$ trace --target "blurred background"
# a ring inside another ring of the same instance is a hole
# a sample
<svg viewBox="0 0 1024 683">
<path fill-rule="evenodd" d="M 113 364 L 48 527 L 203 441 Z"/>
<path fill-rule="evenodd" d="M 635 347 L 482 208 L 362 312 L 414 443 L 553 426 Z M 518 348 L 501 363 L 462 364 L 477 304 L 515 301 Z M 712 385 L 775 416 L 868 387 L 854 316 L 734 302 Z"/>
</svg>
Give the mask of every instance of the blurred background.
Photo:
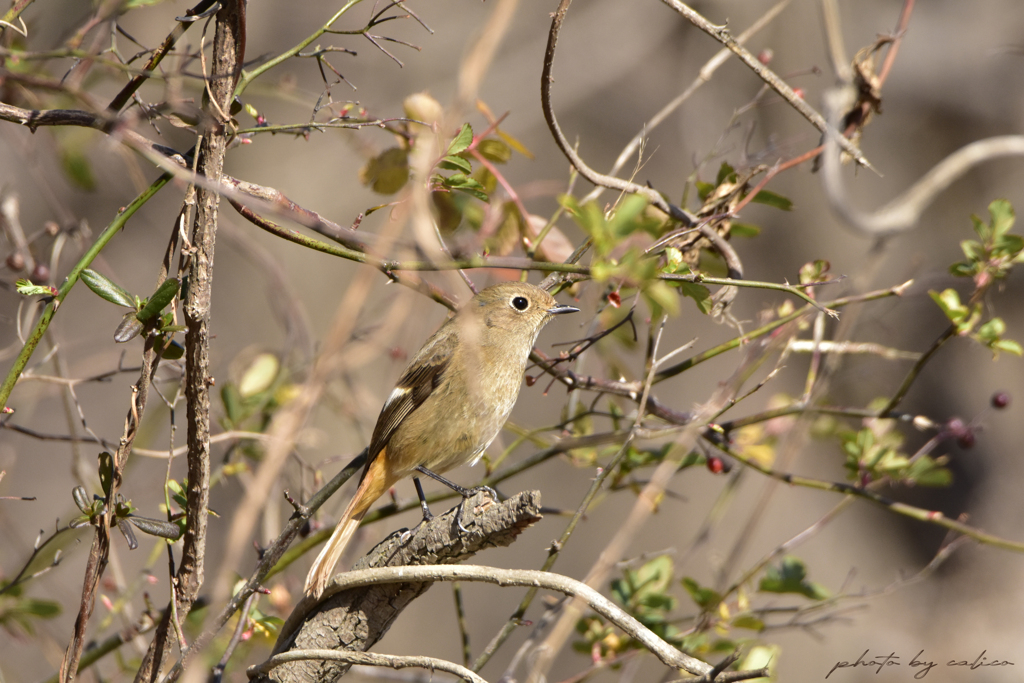
<svg viewBox="0 0 1024 683">
<path fill-rule="evenodd" d="M 1024 664 L 1024 557 L 988 546 L 967 543 L 925 580 L 888 592 L 887 588 L 927 566 L 945 537 L 943 531 L 859 501 L 794 551 L 826 589 L 849 594 L 823 623 L 768 631 L 761 638 L 780 646 L 779 680 L 822 680 L 838 661 L 895 653 L 903 667 L 836 671 L 829 681 L 911 681 L 910 660 L 1008 660 L 1016 665 L 975 671 L 939 666 L 927 678 L 945 681 L 1016 681 Z M 862 306 L 850 338 L 920 353 L 947 327 L 927 291 L 970 285 L 947 274 L 971 232 L 971 213 L 984 217 L 993 198 L 1023 206 L 1024 160 L 1008 158 L 985 163 L 951 186 L 927 209 L 917 227 L 880 246 L 848 230 L 832 215 L 810 163 L 778 175 L 768 188 L 794 201 L 789 213 L 751 203 L 739 219 L 762 227 L 759 238 L 732 240 L 752 280 L 796 282 L 801 264 L 823 258 L 844 281 L 819 291 L 825 299 L 915 281 L 903 297 Z M 942 158 L 974 139 L 1020 133 L 1024 98 L 1024 5 L 1012 0 L 918 3 L 883 94 L 882 112 L 867 129 L 860 146 L 878 171 L 845 174 L 853 204 L 869 211 L 892 200 Z M 656 111 L 687 87 L 720 46 L 661 3 L 592 0 L 572 6 L 560 37 L 552 99 L 562 127 L 591 166 L 603 171 Z M 300 381 L 337 313 L 336 306 L 362 266 L 288 244 L 255 229 L 223 203 L 214 277 L 212 371 L 218 385 L 238 380 L 249 361 L 264 351 L 281 359 L 291 381 Z M 1023 540 L 1022 360 L 956 338 L 938 353 L 909 393 L 903 409 L 941 422 L 957 416 L 979 428 L 972 449 L 944 442 L 956 480 L 950 489 L 900 491 L 892 495 L 1012 540 Z M 157 174 L 145 161 L 93 130 L 29 129 L 8 123 L 0 125 L 0 190 L 19 201 L 21 226 L 31 236 L 53 221 L 66 242 L 50 276 L 57 285 L 101 228 Z M 712 182 L 722 160 L 738 167 L 792 157 L 817 146 L 820 134 L 772 93 L 750 108 L 763 83 L 732 58 L 690 100 L 650 135 L 637 178 L 678 201 L 692 173 Z M 398 117 L 408 95 L 424 90 L 446 106 L 455 97 L 461 59 L 497 6 L 496 2 L 415 0 L 409 4 L 433 33 L 411 20 L 386 23 L 379 32 L 419 46 L 385 43 L 401 65 L 360 36 L 323 36 L 317 43 L 356 50 L 331 60 L 348 82 L 331 87 L 334 100 L 356 102 L 373 117 Z M 331 476 L 365 445 L 380 407 L 407 360 L 445 317 L 444 309 L 374 273 L 371 298 L 358 314 L 356 336 L 381 334 L 380 352 L 333 380 L 301 439 L 298 456 Z M 535 157 L 515 156 L 503 171 L 534 214 L 549 217 L 569 182 L 569 165 L 553 143 L 540 110 L 539 81 L 553 2 L 520 2 L 478 95 Z M 396 143 L 386 130 L 263 136 L 228 153 L 226 173 L 278 189 L 300 204 L 346 226 L 368 208 L 390 200 L 362 186 L 358 171 L 369 158 Z M 0 501 L 0 577 L 11 578 L 27 560 L 37 534 L 77 514 L 71 498 L 76 462 L 93 466 L 96 448 L 0 431 L 0 495 L 37 497 L 34 502 Z M 678 572 L 710 585 L 762 495 L 764 479 L 748 471 L 709 540 L 690 555 L 695 533 L 730 478 L 692 467 L 673 479 L 669 496 L 630 549 L 632 556 L 672 551 Z M 79 285 L 65 302 L 32 364 L 34 374 L 86 377 L 138 364 L 140 342 L 112 343 L 121 312 Z M 58 567 L 27 585 L 25 593 L 64 604 L 61 616 L 0 637 L 0 680 L 41 681 L 56 672 L 74 620 L 91 531 L 84 530 Z M 820 110 L 820 93 L 833 84 L 819 3 L 796 0 L 748 43 L 752 53 L 772 50 L 771 67 Z M 148 296 L 183 193 L 181 185 L 167 188 L 137 214 L 92 266 L 129 291 Z M 462 659 L 451 589 L 439 584 L 401 617 L 376 651 Z M 271 124 L 306 123 L 325 86 L 315 61 L 290 59 L 251 87 L 245 97 Z M 247 60 L 259 62 L 300 42 L 338 9 L 329 3 L 251 3 L 248 12 Z M 840 501 L 839 494 L 778 487 L 736 565 L 744 568 L 813 523 Z M 894 392 L 911 363 L 867 357 L 845 359 L 830 382 L 826 402 L 857 407 Z M 116 538 L 102 593 L 112 598 L 142 580 L 156 607 L 167 602 L 166 557 L 148 536 L 133 554 Z M 16 424 L 50 435 L 83 430 L 59 386 L 39 380 L 19 383 L 11 399 Z M 625 491 L 606 498 L 587 516 L 554 570 L 581 579 L 636 497 Z M 596 472 L 562 457 L 503 484 L 504 494 L 539 487 L 549 507 L 574 511 Z M 75 386 L 88 428 L 113 443 L 120 437 L 135 371 Z M 86 2 L 39 0 L 25 12 L 29 50 L 44 51 L 62 46 L 93 11 Z M 521 590 L 467 585 L 463 589 L 474 657 L 522 600 Z M 679 411 L 705 402 L 741 360 L 733 351 L 658 386 L 657 398 Z M 848 56 L 894 29 L 903 3 L 893 0 L 839 2 Z M 478 556 L 480 564 L 537 568 L 568 518 L 552 514 L 512 546 Z M 736 336 L 685 301 L 666 331 L 667 349 L 694 340 L 697 353 Z M 125 14 L 121 27 L 144 46 L 158 45 L 187 4 L 166 1 Z M 524 388 L 512 422 L 530 429 L 558 422 L 565 394 L 541 381 Z M 842 481 L 842 455 L 834 442 L 808 441 L 788 469 L 805 476 Z M 807 356 L 791 355 L 777 378 L 727 416 L 755 413 L 777 394 L 800 395 L 806 375 Z M 166 473 L 166 459 L 134 455 L 122 491 L 136 503 L 154 501 Z M 693 3 L 711 21 L 739 34 L 773 5 L 762 0 Z M 272 538 L 288 511 L 278 492 L 311 490 L 310 474 L 291 463 L 256 529 L 259 542 Z M 585 336 L 602 292 L 582 287 L 583 314 L 553 323 L 540 337 L 539 348 Z M 18 349 L 19 296 L 7 285 L 0 292 L 0 367 L 5 373 Z M 985 301 L 1006 322 L 1008 339 L 1024 339 L 1019 273 Z M 167 408 L 153 396 L 136 446 L 166 450 L 171 435 Z M 749 331 L 762 311 L 782 304 L 785 294 L 744 288 L 732 310 Z M 245 473 L 219 481 L 211 490 L 212 509 L 233 511 L 247 481 Z M 181 151 L 191 146 L 194 136 L 163 122 L 137 130 Z M 231 515 L 212 520 L 208 577 L 216 576 Z M 530 629 L 524 626 L 481 673 L 496 681 Z M 298 596 L 309 557 L 276 583 L 281 606 Z M 664 668 L 647 660 L 597 677 L 658 680 Z M 419 517 L 411 512 L 364 529 L 361 549 Z M 565 652 L 548 679 L 563 680 L 589 667 L 587 656 Z M 92 624 L 104 634 L 128 623 L 99 603 Z M 469 297 L 465 285 L 451 273 L 428 277 L 461 301 Z M 104 103 L 120 89 L 121 79 L 83 83 Z M 394 223 L 385 209 L 366 218 L 359 230 L 378 233 Z M 374 9 L 364 2 L 338 28 L 358 28 Z M 622 355 L 630 379 L 643 375 L 643 354 Z M 1005 411 L 989 410 L 990 396 L 1001 389 L 1015 399 Z M 480 287 L 513 273 L 477 270 L 469 274 Z M 347 489 L 321 511 L 329 525 L 344 506 Z M 908 428 L 906 451 L 912 452 L 930 437 Z M 583 233 L 565 217 L 557 225 L 576 244 Z M 35 257 L 47 260 L 57 237 L 43 236 Z M 147 102 L 165 97 L 161 83 L 141 89 Z M 59 79 L 72 61 L 55 59 L 46 68 Z M 465 468 L 451 474 L 471 486 L 481 474 Z M 79 157 L 87 164 L 91 185 L 72 172 Z M 184 443 L 184 410 L 178 409 L 175 444 Z M 482 132 L 486 119 L 471 109 L 463 116 Z M 183 97 L 200 97 L 195 79 L 185 79 Z M 177 377 L 168 367 L 161 388 L 173 393 Z M 248 550 L 238 572 L 249 575 L 256 555 Z M 5 285 L 25 275 L 0 265 Z M 181 44 L 197 50 L 201 32 L 192 31 Z M 694 611 L 677 584 L 681 615 Z M 134 642 L 121 649 L 125 660 L 140 656 Z M 171 476 L 183 477 L 185 458 L 178 458 Z M 537 600 L 526 619 L 538 619 L 544 606 Z M 39 107 L 82 107 L 72 99 Z M 396 495 L 410 500 L 413 488 L 405 482 Z M 114 657 L 98 668 L 113 677 Z M 587 371 L 606 372 L 595 357 Z M 120 36 L 124 55 L 137 49 Z M 578 180 L 576 197 L 592 189 Z"/>
</svg>

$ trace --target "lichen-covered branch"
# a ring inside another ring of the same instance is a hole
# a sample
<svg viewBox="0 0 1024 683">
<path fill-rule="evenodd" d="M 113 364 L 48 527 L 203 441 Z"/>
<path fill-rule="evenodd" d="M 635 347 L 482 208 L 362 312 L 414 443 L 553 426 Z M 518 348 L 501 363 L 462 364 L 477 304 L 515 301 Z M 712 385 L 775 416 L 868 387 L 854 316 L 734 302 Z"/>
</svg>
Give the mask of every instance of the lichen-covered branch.
<svg viewBox="0 0 1024 683">
<path fill-rule="evenodd" d="M 498 504 L 484 491 L 428 522 L 419 526 L 408 534 L 397 532 L 381 543 L 355 565 L 354 570 L 378 567 L 396 567 L 458 563 L 489 547 L 510 545 L 523 530 L 540 519 L 540 493 L 524 492 Z M 419 581 L 372 586 L 362 586 L 339 592 L 328 587 L 325 599 L 319 602 L 306 598 L 295 609 L 282 628 L 274 654 L 294 649 L 342 649 L 364 651 L 373 646 L 385 633 L 404 608 L 428 589 L 432 582 Z M 264 679 L 287 683 L 312 680 L 332 681 L 349 669 L 350 663 L 334 661 L 304 660 L 277 667 Z M 458 528 L 457 513 L 460 509 L 461 524 L 469 531 L 464 532 Z"/>
</svg>

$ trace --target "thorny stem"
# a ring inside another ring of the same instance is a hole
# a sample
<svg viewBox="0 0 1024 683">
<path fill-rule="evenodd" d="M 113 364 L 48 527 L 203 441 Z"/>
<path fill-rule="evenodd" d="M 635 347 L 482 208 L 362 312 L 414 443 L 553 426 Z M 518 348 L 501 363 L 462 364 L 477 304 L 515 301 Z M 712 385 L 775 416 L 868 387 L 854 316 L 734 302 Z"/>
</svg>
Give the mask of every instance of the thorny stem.
<svg viewBox="0 0 1024 683">
<path fill-rule="evenodd" d="M 885 416 L 896 409 L 902 401 L 927 362 L 949 339 L 956 335 L 956 325 L 950 325 L 936 340 L 932 345 L 917 361 L 908 373 L 900 387 L 886 406 L 879 412 L 879 416 Z"/>
<path fill-rule="evenodd" d="M 21 374 L 47 329 L 56 311 L 79 278 L 81 271 L 87 268 L 113 237 L 119 233 L 136 211 L 147 202 L 171 179 L 171 175 L 166 173 L 162 175 L 120 212 L 79 260 L 67 276 L 56 297 L 50 300 L 43 313 L 12 366 L 0 388 L 0 406 L 5 406 L 11 393 Z"/>
<path fill-rule="evenodd" d="M 677 364 L 659 371 L 655 376 L 655 384 L 675 376 L 699 364 L 725 352 L 739 347 L 750 340 L 770 333 L 788 323 L 812 311 L 812 306 L 808 305 L 800 309 L 729 341 L 699 354 Z M 909 281 L 901 285 L 860 295 L 841 298 L 828 302 L 828 307 L 833 310 L 855 303 L 871 301 L 892 296 L 900 296 L 913 281 Z"/>
<path fill-rule="evenodd" d="M 776 471 L 722 444 L 715 444 L 716 447 L 746 465 L 765 475 L 781 482 L 816 490 L 836 492 L 850 495 L 867 500 L 891 511 L 922 522 L 939 526 L 969 537 L 981 543 L 1002 549 L 1024 554 L 1024 542 L 1012 541 L 980 530 L 947 517 L 942 513 L 894 501 L 867 489 L 849 484 L 813 479 Z"/>
</svg>

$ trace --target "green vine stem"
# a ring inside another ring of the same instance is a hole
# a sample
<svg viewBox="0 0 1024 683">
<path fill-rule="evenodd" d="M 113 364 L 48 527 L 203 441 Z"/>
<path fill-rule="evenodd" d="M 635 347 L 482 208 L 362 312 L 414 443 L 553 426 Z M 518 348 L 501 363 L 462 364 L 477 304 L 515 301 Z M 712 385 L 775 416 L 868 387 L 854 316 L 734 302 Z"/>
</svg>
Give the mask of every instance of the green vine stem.
<svg viewBox="0 0 1024 683">
<path fill-rule="evenodd" d="M 147 202 L 172 178 L 172 174 L 164 173 L 118 214 L 81 258 L 68 275 L 54 298 L 48 303 L 41 316 L 0 387 L 0 406 L 5 406 L 12 391 L 37 346 L 41 340 L 58 308 L 77 281 L 81 272 L 90 265 L 95 258 L 109 242 L 126 224 L 135 212 Z"/>
<path fill-rule="evenodd" d="M 720 354 L 739 347 L 751 340 L 770 333 L 784 325 L 800 318 L 819 306 L 820 304 L 813 307 L 809 305 L 722 344 L 660 371 L 654 375 L 654 384 L 660 383 Z M 837 309 L 855 303 L 872 301 L 893 296 L 901 296 L 913 282 L 912 280 L 894 287 L 859 295 L 832 300 L 827 304 L 830 309 Z M 786 286 L 775 285 L 771 283 L 754 283 L 740 280 L 732 281 L 716 277 L 716 284 L 727 281 L 738 286 L 759 286 L 765 284 L 771 284 L 773 289 Z M 705 282 L 711 282 L 709 277 Z"/>
<path fill-rule="evenodd" d="M 301 42 L 277 56 L 261 64 L 250 71 L 243 70 L 234 92 L 235 97 L 239 97 L 253 81 L 267 71 L 281 64 L 296 55 L 318 38 L 328 32 L 337 21 L 354 6 L 358 4 L 363 0 L 350 0 L 341 8 L 322 26 L 316 31 Z"/>
<path fill-rule="evenodd" d="M 896 513 L 921 522 L 938 526 L 970 538 L 980 543 L 1013 552 L 1024 553 L 1024 542 L 1012 541 L 980 530 L 946 516 L 942 513 L 891 500 L 868 489 L 849 484 L 808 478 L 777 471 L 761 464 L 755 460 L 720 444 L 715 444 L 716 447 L 745 465 L 769 477 L 788 484 L 813 489 L 840 493 L 863 499 Z"/>
</svg>

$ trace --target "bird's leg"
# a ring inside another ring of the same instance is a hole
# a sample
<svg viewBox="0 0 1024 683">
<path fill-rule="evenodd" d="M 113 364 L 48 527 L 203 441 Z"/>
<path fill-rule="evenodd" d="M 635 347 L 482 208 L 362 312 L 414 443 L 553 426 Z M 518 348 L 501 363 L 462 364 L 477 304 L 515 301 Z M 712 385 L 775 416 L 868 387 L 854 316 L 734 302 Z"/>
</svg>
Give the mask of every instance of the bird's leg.
<svg viewBox="0 0 1024 683">
<path fill-rule="evenodd" d="M 482 486 L 471 489 L 467 489 L 445 478 L 422 466 L 417 466 L 416 470 L 421 473 L 432 478 L 441 483 L 447 486 L 458 493 L 465 499 L 470 498 L 479 492 L 486 492 L 496 501 L 500 501 L 497 492 L 489 486 Z M 461 506 L 459 510 L 456 514 L 456 520 L 458 528 L 465 533 L 469 531 L 461 524 Z"/>
<path fill-rule="evenodd" d="M 413 481 L 420 503 L 424 522 L 430 522 L 434 517 L 429 508 L 422 487 L 421 483 L 418 477 L 413 477 Z"/>
<path fill-rule="evenodd" d="M 433 520 L 434 516 L 430 510 L 423 491 L 419 478 L 413 476 L 413 481 L 420 503 L 422 514 L 422 519 L 413 529 L 407 530 L 402 534 L 400 541 L 402 544 L 406 543 L 421 526 Z"/>
</svg>

